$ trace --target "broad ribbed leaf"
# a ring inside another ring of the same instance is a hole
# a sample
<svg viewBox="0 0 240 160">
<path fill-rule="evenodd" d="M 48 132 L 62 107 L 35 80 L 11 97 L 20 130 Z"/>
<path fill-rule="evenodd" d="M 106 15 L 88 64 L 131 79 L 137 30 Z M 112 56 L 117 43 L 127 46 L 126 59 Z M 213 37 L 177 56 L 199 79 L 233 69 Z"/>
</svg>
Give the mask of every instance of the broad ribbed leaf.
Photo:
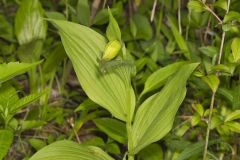
<svg viewBox="0 0 240 160">
<path fill-rule="evenodd" d="M 6 64 L 4 63 L 5 64 L 0 64 L 0 84 L 12 78 L 29 70 L 33 67 L 37 65 L 38 64 L 40 63 L 23 63 L 15 62 L 11 62 Z"/>
<path fill-rule="evenodd" d="M 63 140 L 64 141 L 59 141 L 54 143 L 50 145 L 45 147 L 39 151 L 28 160 L 113 160 L 113 158 L 112 158 L 99 148 L 91 146 L 81 145 L 71 141 Z"/>
<path fill-rule="evenodd" d="M 8 152 L 9 149 L 12 143 L 13 139 L 13 132 L 9 130 L 0 130 L 0 160 L 2 160 Z"/>
<path fill-rule="evenodd" d="M 130 76 L 131 72 L 128 67 L 119 67 L 110 72 L 104 74 L 100 71 L 99 64 L 96 59 L 101 59 L 106 43 L 105 38 L 96 32 L 89 28 L 81 25 L 65 21 L 55 20 L 51 20 L 59 30 L 63 44 L 67 54 L 72 62 L 74 68 L 81 85 L 84 90 L 90 99 L 101 106 L 105 108 L 109 111 L 117 118 L 124 121 L 128 120 L 129 121 L 131 120 L 133 115 L 135 103 L 135 96 L 132 88 L 130 84 Z"/>
<path fill-rule="evenodd" d="M 177 62 L 172 64 L 171 64 L 165 67 L 161 68 L 153 73 L 149 76 L 145 83 L 144 89 L 142 93 L 142 95 L 148 92 L 156 89 L 164 85 L 164 84 L 171 75 L 172 75 L 180 69 L 178 68 L 187 62 Z"/>
<path fill-rule="evenodd" d="M 41 39 L 45 39 L 46 36 L 47 26 L 46 22 L 42 20 L 44 12 L 42 8 L 41 3 L 37 0 L 22 0 L 21 3 L 20 7 L 17 12 L 15 19 L 15 33 L 17 37 L 18 41 L 21 45 L 24 44 L 26 44 L 34 40 Z"/>
<path fill-rule="evenodd" d="M 117 119 L 107 118 L 100 118 L 98 119 L 94 119 L 93 121 L 98 128 L 102 131 L 106 133 L 108 136 L 121 143 L 126 143 L 127 141 L 127 133 L 125 124 L 120 121 L 116 120 Z"/>
<path fill-rule="evenodd" d="M 133 133 L 132 135 L 134 152 L 135 154 L 148 145 L 154 142 L 159 140 L 167 134 L 171 130 L 174 120 L 175 115 L 186 94 L 186 89 L 185 85 L 188 78 L 195 68 L 197 67 L 198 63 L 188 64 L 183 66 L 165 86 L 160 92 L 150 97 L 146 100 L 144 102 L 139 108 L 136 114 L 133 125 Z"/>
</svg>

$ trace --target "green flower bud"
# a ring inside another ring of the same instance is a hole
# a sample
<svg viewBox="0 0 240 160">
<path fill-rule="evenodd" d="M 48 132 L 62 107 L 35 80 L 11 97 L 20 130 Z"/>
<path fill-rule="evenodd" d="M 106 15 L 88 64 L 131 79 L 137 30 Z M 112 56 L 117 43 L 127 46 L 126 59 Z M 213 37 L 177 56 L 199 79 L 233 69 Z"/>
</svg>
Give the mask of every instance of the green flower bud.
<svg viewBox="0 0 240 160">
<path fill-rule="evenodd" d="M 106 45 L 104 53 L 102 59 L 106 61 L 107 61 L 111 60 L 117 56 L 121 48 L 121 43 L 119 41 L 115 40 L 114 40 L 112 41 L 111 41 Z"/>
</svg>

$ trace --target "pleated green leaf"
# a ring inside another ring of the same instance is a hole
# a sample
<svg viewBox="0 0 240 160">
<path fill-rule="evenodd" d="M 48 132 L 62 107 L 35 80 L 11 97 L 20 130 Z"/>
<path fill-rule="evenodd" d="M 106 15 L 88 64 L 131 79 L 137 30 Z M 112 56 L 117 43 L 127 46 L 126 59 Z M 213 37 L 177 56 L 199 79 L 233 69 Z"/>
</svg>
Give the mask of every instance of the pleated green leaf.
<svg viewBox="0 0 240 160">
<path fill-rule="evenodd" d="M 144 87 L 144 91 L 143 89 L 142 95 L 148 92 L 159 88 L 164 85 L 164 84 L 171 75 L 172 75 L 180 69 L 178 68 L 187 62 L 177 62 L 172 64 L 171 64 L 165 67 L 159 69 L 150 75 L 146 81 Z"/>
<path fill-rule="evenodd" d="M 2 160 L 8 152 L 9 149 L 13 141 L 13 132 L 9 130 L 0 130 L 0 160 Z"/>
<path fill-rule="evenodd" d="M 15 33 L 17 37 L 18 41 L 21 45 L 24 44 L 26 44 L 34 40 L 41 39 L 45 39 L 46 35 L 47 27 L 46 21 L 43 20 L 44 11 L 39 0 L 22 0 L 21 3 L 20 7 L 17 12 L 16 14 L 15 21 Z"/>
<path fill-rule="evenodd" d="M 45 147 L 40 150 L 29 159 L 30 160 L 113 160 L 113 158 L 112 158 L 99 148 L 97 147 L 82 145 L 76 143 L 71 141 L 63 140 L 54 143 Z"/>
<path fill-rule="evenodd" d="M 93 30 L 87 27 L 77 24 L 65 21 L 57 20 L 51 20 L 58 29 L 65 49 L 67 54 L 72 62 L 74 68 L 81 85 L 84 90 L 89 98 L 112 113 L 112 115 L 121 120 L 126 121 L 126 120 L 131 121 L 134 112 L 135 102 L 135 97 L 130 81 L 131 69 L 130 71 L 129 67 L 120 66 L 110 72 L 108 72 L 105 74 L 100 71 L 99 62 L 96 60 L 101 59 L 106 43 L 105 38 Z"/>
<path fill-rule="evenodd" d="M 173 77 L 164 87 L 161 91 L 155 94 L 147 99 L 143 103 L 139 108 L 136 114 L 133 125 L 133 131 L 132 135 L 134 152 L 135 154 L 148 145 L 159 140 L 167 134 L 171 130 L 174 120 L 175 115 L 186 94 L 186 89 L 185 85 L 187 80 L 193 71 L 198 65 L 198 63 L 193 63 L 191 64 L 187 64 L 181 67 L 177 73 Z"/>
<path fill-rule="evenodd" d="M 0 84 L 12 78 L 29 70 L 33 67 L 37 65 L 38 63 L 39 65 L 39 62 L 35 63 L 23 63 L 15 62 L 11 62 L 6 64 L 4 63 L 5 64 L 0 64 Z"/>
</svg>

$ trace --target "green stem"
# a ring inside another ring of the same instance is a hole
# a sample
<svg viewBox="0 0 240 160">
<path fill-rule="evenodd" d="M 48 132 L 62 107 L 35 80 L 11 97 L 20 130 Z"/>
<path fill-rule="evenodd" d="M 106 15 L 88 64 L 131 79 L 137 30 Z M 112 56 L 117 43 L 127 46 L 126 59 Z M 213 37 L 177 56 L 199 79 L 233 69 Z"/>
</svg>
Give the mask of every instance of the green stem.
<svg viewBox="0 0 240 160">
<path fill-rule="evenodd" d="M 207 128 L 205 142 L 204 154 L 203 155 L 203 160 L 207 160 L 207 156 L 208 148 L 209 138 L 210 132 L 211 122 L 213 110 L 214 105 L 215 95 L 216 92 L 213 92 L 211 100 L 211 104 L 210 107 L 208 120 L 207 124 Z"/>
<path fill-rule="evenodd" d="M 128 155 L 128 160 L 134 160 L 134 155 Z"/>
<path fill-rule="evenodd" d="M 214 104 L 215 97 L 216 91 L 212 93 L 211 102 L 209 113 L 208 121 L 207 126 L 206 137 L 205 142 L 205 146 L 203 154 L 203 160 L 207 160 L 207 156 L 208 148 L 209 139 L 211 123 L 212 116 Z M 225 39 L 225 32 L 224 30 L 222 34 L 221 41 L 220 50 L 218 54 L 218 59 L 217 63 L 218 65 L 221 64 L 222 54 L 223 54 L 223 50 Z M 230 6 L 231 0 L 228 0 L 228 2 L 226 14 L 228 14 Z M 210 9 L 209 11 L 219 20 L 220 20 L 222 26 L 222 22 L 214 12 L 209 8 Z M 216 76 L 219 77 L 219 72 L 218 73 L 217 71 Z"/>
<path fill-rule="evenodd" d="M 35 93 L 37 90 L 37 68 L 35 67 L 29 71 L 29 75 L 30 87 L 30 91 L 31 93 Z"/>
<path fill-rule="evenodd" d="M 182 30 L 181 21 L 181 0 L 178 0 L 178 25 L 179 33 L 182 34 Z"/>
<path fill-rule="evenodd" d="M 127 129 L 128 141 L 128 160 L 134 160 L 133 144 L 132 135 L 132 126 L 131 121 L 126 123 L 127 127 L 126 125 Z"/>
</svg>

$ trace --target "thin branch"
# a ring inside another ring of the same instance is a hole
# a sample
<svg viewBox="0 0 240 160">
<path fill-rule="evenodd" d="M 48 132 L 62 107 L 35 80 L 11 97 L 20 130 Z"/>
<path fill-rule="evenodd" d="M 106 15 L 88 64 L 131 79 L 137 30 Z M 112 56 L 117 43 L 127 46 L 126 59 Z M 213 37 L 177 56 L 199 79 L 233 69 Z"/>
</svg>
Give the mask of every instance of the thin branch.
<svg viewBox="0 0 240 160">
<path fill-rule="evenodd" d="M 221 62 L 222 55 L 223 53 L 223 49 L 225 38 L 225 30 L 222 34 L 221 44 L 219 53 L 218 57 L 218 61 L 217 64 L 220 64 Z"/>
<path fill-rule="evenodd" d="M 223 49 L 225 38 L 225 33 L 226 35 L 225 31 L 223 31 L 222 36 L 221 44 L 218 58 L 218 63 L 216 64 L 220 64 L 221 62 L 222 55 L 223 53 Z M 226 13 L 227 15 L 229 12 L 230 4 L 230 0 L 228 0 L 228 3 Z"/>
<path fill-rule="evenodd" d="M 209 141 L 210 129 L 212 116 L 214 104 L 216 91 L 215 93 L 214 91 L 211 98 L 211 101 L 209 115 L 207 125 L 207 129 L 206 133 L 205 144 L 204 151 L 203 160 L 207 160 L 206 157 L 207 159 L 208 145 Z"/>
<path fill-rule="evenodd" d="M 157 0 L 154 0 L 153 7 L 151 12 L 151 16 L 150 21 L 152 22 L 154 19 L 155 12 L 157 4 Z"/>
<path fill-rule="evenodd" d="M 206 10 L 210 12 L 219 22 L 220 24 L 224 23 L 222 21 L 214 11 L 206 5 L 205 6 Z"/>
<path fill-rule="evenodd" d="M 205 44 L 207 43 L 207 39 L 208 33 L 210 30 L 211 25 L 210 27 L 212 18 L 213 17 L 209 17 L 208 23 L 206 29 L 204 36 L 204 40 Z"/>
<path fill-rule="evenodd" d="M 182 34 L 181 20 L 181 0 L 178 0 L 178 23 L 179 33 Z"/>
</svg>

